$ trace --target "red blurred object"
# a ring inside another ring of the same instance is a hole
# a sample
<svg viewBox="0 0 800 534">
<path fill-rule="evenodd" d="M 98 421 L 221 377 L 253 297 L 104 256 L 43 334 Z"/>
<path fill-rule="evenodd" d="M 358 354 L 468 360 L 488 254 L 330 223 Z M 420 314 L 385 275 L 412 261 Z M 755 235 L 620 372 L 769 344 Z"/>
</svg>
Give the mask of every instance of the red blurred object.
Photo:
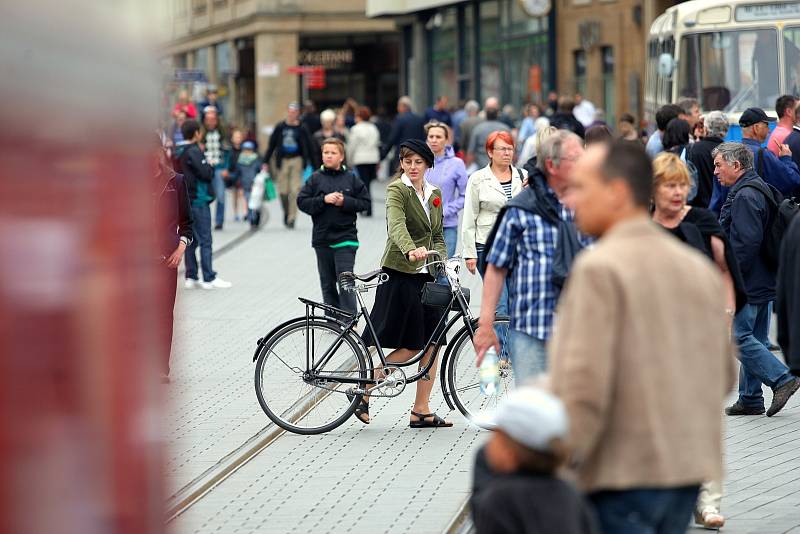
<svg viewBox="0 0 800 534">
<path fill-rule="evenodd" d="M 295 66 L 287 68 L 287 72 L 294 74 L 298 74 L 303 76 L 303 82 L 306 88 L 311 89 L 326 89 L 326 80 L 325 67 L 319 66 Z"/>
<path fill-rule="evenodd" d="M 157 124 L 157 74 L 143 42 L 137 41 L 132 9 L 120 17 L 119 6 L 81 0 L 64 4 L 34 0 L 8 4 L 0 21 L 0 68 L 9 75 L 3 82 L 4 123 L 0 133 L 0 370 L 0 533 L 92 534 L 96 533 L 157 534 L 163 531 L 160 461 L 161 433 L 157 355 L 162 339 L 155 312 L 162 304 L 156 290 L 152 237 L 152 204 L 147 162 Z"/>
</svg>

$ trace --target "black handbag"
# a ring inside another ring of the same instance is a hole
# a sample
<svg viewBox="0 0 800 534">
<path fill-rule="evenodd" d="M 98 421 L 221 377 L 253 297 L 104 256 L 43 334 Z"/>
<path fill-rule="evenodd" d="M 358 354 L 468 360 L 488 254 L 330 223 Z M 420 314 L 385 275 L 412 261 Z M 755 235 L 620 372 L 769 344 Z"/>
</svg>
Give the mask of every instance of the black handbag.
<svg viewBox="0 0 800 534">
<path fill-rule="evenodd" d="M 458 307 L 457 302 L 453 299 L 453 295 L 449 286 L 433 282 L 426 282 L 421 292 L 421 300 L 423 305 L 441 308 L 446 308 L 450 305 L 455 311 Z M 461 287 L 461 290 L 464 295 L 467 304 L 469 304 L 470 298 L 470 294 L 469 289 Z"/>
</svg>

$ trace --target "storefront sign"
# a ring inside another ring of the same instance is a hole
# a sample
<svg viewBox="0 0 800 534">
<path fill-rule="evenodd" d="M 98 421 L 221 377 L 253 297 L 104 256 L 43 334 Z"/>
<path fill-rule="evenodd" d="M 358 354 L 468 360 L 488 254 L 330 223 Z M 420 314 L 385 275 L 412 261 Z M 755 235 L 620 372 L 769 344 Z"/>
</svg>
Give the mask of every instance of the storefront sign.
<svg viewBox="0 0 800 534">
<path fill-rule="evenodd" d="M 257 77 L 262 78 L 278 77 L 280 74 L 280 64 L 277 62 L 258 62 L 257 67 Z"/>
<path fill-rule="evenodd" d="M 329 68 L 334 68 L 341 65 L 348 65 L 354 63 L 354 54 L 352 49 L 333 49 L 331 50 L 300 50 L 298 54 L 298 63 L 302 65 L 314 65 Z"/>
<path fill-rule="evenodd" d="M 174 74 L 174 78 L 176 82 L 203 82 L 207 81 L 207 79 L 204 71 L 200 69 L 176 69 Z"/>
<path fill-rule="evenodd" d="M 738 22 L 749 22 L 765 20 L 779 20 L 789 18 L 796 18 L 800 17 L 800 3 L 796 2 L 780 3 L 752 4 L 737 7 L 735 11 L 735 17 Z"/>
</svg>

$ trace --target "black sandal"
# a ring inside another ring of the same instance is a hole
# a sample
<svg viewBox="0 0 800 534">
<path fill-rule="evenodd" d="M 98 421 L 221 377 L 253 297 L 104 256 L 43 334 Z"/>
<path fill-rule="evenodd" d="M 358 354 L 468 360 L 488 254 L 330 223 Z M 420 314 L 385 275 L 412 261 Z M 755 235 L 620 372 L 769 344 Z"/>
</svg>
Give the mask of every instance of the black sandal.
<svg viewBox="0 0 800 534">
<path fill-rule="evenodd" d="M 412 410 L 411 414 L 419 418 L 419 420 L 409 422 L 409 428 L 429 428 L 452 427 L 453 423 L 446 421 L 436 414 L 435 413 L 425 414 L 418 413 Z M 429 418 L 433 419 L 429 421 L 425 420 Z"/>
<path fill-rule="evenodd" d="M 369 403 L 362 397 L 359 403 L 354 412 L 354 413 L 358 420 L 365 424 L 369 424 L 371 420 L 367 419 L 363 419 L 362 416 L 363 414 L 369 418 Z M 348 392 L 346 395 L 348 399 L 352 402 L 354 395 Z"/>
</svg>

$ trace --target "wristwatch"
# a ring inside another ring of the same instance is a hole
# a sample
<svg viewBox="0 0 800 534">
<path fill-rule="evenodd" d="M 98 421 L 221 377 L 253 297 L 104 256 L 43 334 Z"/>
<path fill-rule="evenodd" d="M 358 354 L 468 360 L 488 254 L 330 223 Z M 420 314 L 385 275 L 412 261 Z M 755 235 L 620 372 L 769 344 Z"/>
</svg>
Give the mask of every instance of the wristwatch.
<svg viewBox="0 0 800 534">
<path fill-rule="evenodd" d="M 189 245 L 191 241 L 188 237 L 184 236 L 181 236 L 180 238 L 180 242 L 185 243 L 183 244 L 187 246 Z"/>
</svg>

